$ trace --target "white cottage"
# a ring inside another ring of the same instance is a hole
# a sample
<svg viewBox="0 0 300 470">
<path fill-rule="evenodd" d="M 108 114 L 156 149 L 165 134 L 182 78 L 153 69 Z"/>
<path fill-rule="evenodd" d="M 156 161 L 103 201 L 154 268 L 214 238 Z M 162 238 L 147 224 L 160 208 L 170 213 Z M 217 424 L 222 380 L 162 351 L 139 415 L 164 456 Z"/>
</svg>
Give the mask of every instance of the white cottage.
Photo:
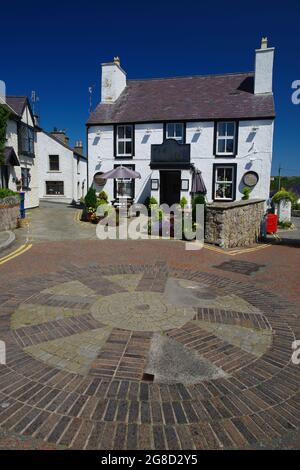
<svg viewBox="0 0 300 470">
<path fill-rule="evenodd" d="M 7 96 L 5 106 L 9 109 L 10 113 L 7 125 L 6 137 L 7 137 L 4 153 L 4 160 L 1 165 L 0 174 L 0 187 L 6 187 L 15 190 L 20 189 L 25 192 L 25 208 L 31 208 L 39 206 L 39 193 L 38 188 L 39 184 L 38 175 L 38 161 L 36 153 L 36 136 L 34 118 L 28 98 L 25 96 Z"/>
<path fill-rule="evenodd" d="M 242 199 L 244 186 L 251 189 L 251 198 L 268 199 L 272 157 L 273 129 L 275 116 L 272 83 L 274 48 L 268 48 L 267 39 L 263 38 L 260 49 L 255 51 L 255 72 L 245 73 L 142 80 L 128 80 L 118 58 L 112 62 L 102 64 L 101 102 L 91 114 L 87 122 L 89 185 L 94 185 L 98 191 L 104 189 L 108 194 L 110 200 L 127 197 L 131 198 L 136 202 L 142 203 L 151 195 L 160 203 L 176 204 L 184 196 L 190 203 L 192 178 L 195 168 L 201 171 L 206 187 L 208 201 L 233 201 Z M 104 187 L 97 184 L 102 180 L 100 174 L 122 164 L 139 171 L 143 177 L 139 180 L 116 181 L 108 180 Z"/>
<path fill-rule="evenodd" d="M 44 130 L 39 128 L 37 134 L 37 150 L 39 157 L 39 196 L 41 200 L 65 203 L 76 202 L 86 195 L 87 189 L 87 160 L 83 153 L 83 147 L 81 141 L 76 142 L 75 148 L 71 148 L 69 144 L 69 140 L 64 131 L 55 130 L 49 133 Z"/>
</svg>

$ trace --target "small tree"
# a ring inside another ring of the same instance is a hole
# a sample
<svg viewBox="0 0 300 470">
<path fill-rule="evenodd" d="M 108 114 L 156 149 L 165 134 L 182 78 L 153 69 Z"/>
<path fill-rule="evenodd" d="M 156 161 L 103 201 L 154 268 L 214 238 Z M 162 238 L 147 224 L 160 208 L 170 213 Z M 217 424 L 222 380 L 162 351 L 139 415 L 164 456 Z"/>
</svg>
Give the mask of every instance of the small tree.
<svg viewBox="0 0 300 470">
<path fill-rule="evenodd" d="M 278 204 L 282 200 L 289 200 L 293 205 L 296 201 L 297 196 L 294 193 L 287 191 L 283 188 L 275 194 L 274 195 L 272 199 L 273 202 Z"/>
<path fill-rule="evenodd" d="M 179 203 L 181 208 L 184 209 L 184 208 L 188 203 L 187 199 L 184 197 L 182 197 L 180 201 L 180 203 Z"/>
<path fill-rule="evenodd" d="M 0 106 L 0 164 L 3 163 L 4 159 L 4 150 L 6 142 L 6 137 L 7 123 L 10 113 L 8 109 L 4 106 Z"/>
<path fill-rule="evenodd" d="M 85 203 L 86 207 L 90 207 L 95 209 L 97 205 L 97 201 L 96 190 L 92 187 L 90 187 L 85 197 Z"/>
</svg>

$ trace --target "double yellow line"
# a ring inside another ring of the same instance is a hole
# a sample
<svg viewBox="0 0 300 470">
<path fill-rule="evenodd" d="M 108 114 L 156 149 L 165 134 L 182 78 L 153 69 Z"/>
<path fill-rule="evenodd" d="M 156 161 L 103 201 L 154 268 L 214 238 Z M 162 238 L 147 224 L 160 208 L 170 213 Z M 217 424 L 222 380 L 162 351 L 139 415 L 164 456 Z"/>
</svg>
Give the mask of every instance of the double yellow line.
<svg viewBox="0 0 300 470">
<path fill-rule="evenodd" d="M 271 246 L 271 244 L 260 245 L 255 247 L 249 248 L 244 248 L 228 251 L 223 250 L 223 249 L 212 246 L 209 246 L 205 244 L 203 248 L 225 255 L 230 256 L 234 256 L 241 255 L 245 253 L 255 252 L 265 248 L 267 248 Z"/>
<path fill-rule="evenodd" d="M 26 245 L 22 245 L 17 249 L 8 255 L 1 258 L 0 259 L 0 265 L 1 265 L 17 257 L 31 249 L 32 245 L 33 244 L 24 244 Z"/>
</svg>

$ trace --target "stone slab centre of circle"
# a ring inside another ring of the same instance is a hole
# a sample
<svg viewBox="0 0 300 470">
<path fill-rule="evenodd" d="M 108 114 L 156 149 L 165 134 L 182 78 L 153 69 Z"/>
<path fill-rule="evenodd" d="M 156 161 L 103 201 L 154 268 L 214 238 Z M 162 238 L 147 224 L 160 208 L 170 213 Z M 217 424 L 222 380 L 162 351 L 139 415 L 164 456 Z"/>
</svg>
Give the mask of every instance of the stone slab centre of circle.
<svg viewBox="0 0 300 470">
<path fill-rule="evenodd" d="M 91 307 L 91 313 L 96 320 L 106 325 L 121 329 L 137 331 L 159 331 L 177 328 L 182 326 L 195 317 L 196 312 L 195 308 L 191 307 L 176 306 L 167 300 L 164 294 L 154 292 L 143 291 L 139 292 L 128 292 L 116 293 L 109 296 L 99 298 Z"/>
</svg>

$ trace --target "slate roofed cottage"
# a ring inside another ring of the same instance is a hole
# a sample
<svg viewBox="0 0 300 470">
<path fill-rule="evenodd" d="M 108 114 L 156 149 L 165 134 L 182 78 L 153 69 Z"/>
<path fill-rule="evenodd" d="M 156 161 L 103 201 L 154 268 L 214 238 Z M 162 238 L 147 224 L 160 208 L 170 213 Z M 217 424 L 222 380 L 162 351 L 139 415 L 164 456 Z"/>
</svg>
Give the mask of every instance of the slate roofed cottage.
<svg viewBox="0 0 300 470">
<path fill-rule="evenodd" d="M 172 78 L 137 80 L 128 80 L 118 57 L 112 62 L 102 64 L 101 101 L 89 117 L 87 126 L 89 173 L 89 185 L 94 185 L 97 191 L 104 189 L 111 200 L 127 197 L 141 204 L 151 195 L 160 203 L 177 204 L 183 196 L 190 202 L 192 179 L 195 169 L 200 170 L 206 186 L 208 201 L 234 201 L 242 199 L 244 186 L 251 183 L 251 198 L 268 199 L 272 158 L 273 132 L 275 114 L 272 87 L 274 48 L 268 48 L 267 39 L 263 37 L 260 49 L 255 50 L 255 72 Z M 122 164 L 137 171 L 143 176 L 140 180 L 107 180 L 105 186 L 98 186 L 102 174 Z"/>
</svg>

